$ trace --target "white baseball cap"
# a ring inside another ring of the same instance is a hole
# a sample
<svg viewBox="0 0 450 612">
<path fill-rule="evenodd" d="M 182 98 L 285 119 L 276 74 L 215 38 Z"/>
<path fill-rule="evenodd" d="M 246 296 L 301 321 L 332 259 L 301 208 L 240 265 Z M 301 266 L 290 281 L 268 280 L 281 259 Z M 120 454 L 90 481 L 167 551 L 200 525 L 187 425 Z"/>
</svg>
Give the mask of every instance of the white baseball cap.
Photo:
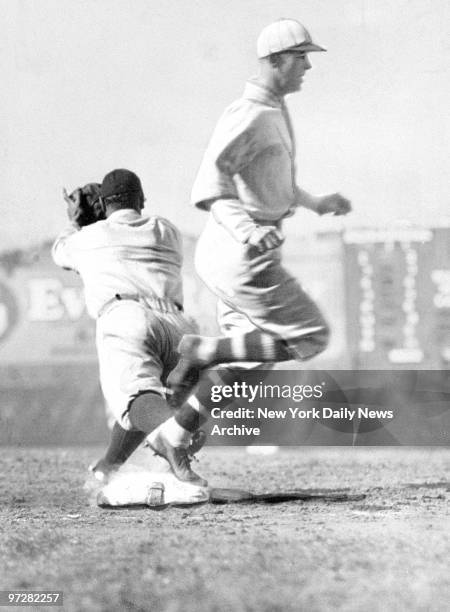
<svg viewBox="0 0 450 612">
<path fill-rule="evenodd" d="M 311 36 L 304 26 L 294 19 L 281 19 L 263 28 L 257 40 L 257 54 L 258 58 L 263 58 L 273 54 L 288 51 L 318 52 L 327 50 L 313 42 Z"/>
</svg>

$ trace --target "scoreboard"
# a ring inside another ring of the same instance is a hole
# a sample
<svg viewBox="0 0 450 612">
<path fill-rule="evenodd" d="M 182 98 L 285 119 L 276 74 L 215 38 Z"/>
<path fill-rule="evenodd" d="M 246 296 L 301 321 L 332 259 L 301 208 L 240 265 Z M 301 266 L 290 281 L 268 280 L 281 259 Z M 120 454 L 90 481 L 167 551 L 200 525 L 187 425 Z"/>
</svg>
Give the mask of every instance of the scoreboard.
<svg viewBox="0 0 450 612">
<path fill-rule="evenodd" d="M 450 227 L 433 229 L 405 228 L 355 230 L 344 233 L 344 262 L 346 293 L 346 316 L 347 338 L 353 369 L 448 369 L 450 362 Z"/>
</svg>

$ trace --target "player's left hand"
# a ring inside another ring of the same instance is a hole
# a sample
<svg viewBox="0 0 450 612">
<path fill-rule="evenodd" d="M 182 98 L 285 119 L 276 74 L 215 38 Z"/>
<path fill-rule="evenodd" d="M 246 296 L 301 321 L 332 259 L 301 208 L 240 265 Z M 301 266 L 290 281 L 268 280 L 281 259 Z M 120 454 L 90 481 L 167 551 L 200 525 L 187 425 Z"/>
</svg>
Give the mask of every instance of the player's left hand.
<svg viewBox="0 0 450 612">
<path fill-rule="evenodd" d="M 321 215 L 331 213 L 337 216 L 344 215 L 351 211 L 351 205 L 350 201 L 342 196 L 338 193 L 334 193 L 322 197 L 320 202 L 317 208 L 317 212 Z"/>
<path fill-rule="evenodd" d="M 72 224 L 79 229 L 83 227 L 105 218 L 102 208 L 99 201 L 100 185 L 96 183 L 89 183 L 83 187 L 75 189 L 70 195 L 64 188 L 63 193 L 64 199 L 67 205 L 67 215 Z"/>
<path fill-rule="evenodd" d="M 278 248 L 284 241 L 284 237 L 280 231 L 274 226 L 256 226 L 247 241 L 249 246 L 255 248 L 261 254 L 273 249 Z"/>
<path fill-rule="evenodd" d="M 79 227 L 77 220 L 80 213 L 81 203 L 81 188 L 76 189 L 69 195 L 66 189 L 63 187 L 63 196 L 65 201 L 67 205 L 67 215 L 70 221 L 75 225 Z"/>
</svg>

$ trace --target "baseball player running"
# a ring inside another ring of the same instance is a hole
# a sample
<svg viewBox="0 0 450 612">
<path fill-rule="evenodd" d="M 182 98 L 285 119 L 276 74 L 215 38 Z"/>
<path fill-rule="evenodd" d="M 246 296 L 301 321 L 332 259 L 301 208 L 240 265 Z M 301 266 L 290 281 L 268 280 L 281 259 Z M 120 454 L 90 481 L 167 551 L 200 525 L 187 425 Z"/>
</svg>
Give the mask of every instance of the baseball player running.
<svg viewBox="0 0 450 612">
<path fill-rule="evenodd" d="M 173 404 L 180 406 L 192 391 L 202 370 L 215 365 L 238 361 L 257 362 L 274 362 L 294 359 L 302 361 L 310 359 L 325 349 L 328 343 L 329 327 L 318 307 L 297 281 L 282 265 L 280 247 L 283 241 L 282 222 L 301 206 L 320 214 L 345 215 L 351 210 L 350 201 L 338 194 L 313 196 L 296 185 L 296 145 L 291 121 L 284 100 L 285 96 L 300 90 L 307 71 L 311 69 L 309 53 L 326 51 L 314 42 L 305 27 L 293 19 L 282 19 L 264 28 L 257 41 L 259 74 L 247 83 L 242 97 L 229 106 L 219 120 L 205 153 L 192 192 L 192 202 L 198 208 L 209 212 L 207 224 L 199 239 L 196 250 L 196 269 L 201 278 L 218 297 L 219 324 L 224 335 L 212 338 L 186 334 L 180 345 L 181 359 L 169 378 Z M 199 422 L 199 406 L 192 402 L 192 408 L 184 408 L 183 426 L 194 431 Z"/>
<path fill-rule="evenodd" d="M 165 401 L 164 388 L 167 376 L 178 360 L 177 347 L 183 334 L 192 331 L 192 327 L 184 317 L 181 272 L 182 258 L 180 233 L 168 220 L 158 216 L 142 216 L 144 196 L 139 178 L 129 170 L 119 169 L 107 174 L 101 185 L 91 184 L 66 197 L 71 226 L 60 234 L 53 245 L 52 254 L 56 265 L 79 272 L 84 283 L 86 304 L 89 314 L 96 319 L 96 336 L 101 386 L 106 401 L 115 418 L 110 444 L 104 457 L 91 468 L 96 479 L 103 483 L 120 467 L 149 433 L 150 444 L 155 453 L 165 458 L 178 478 L 201 486 L 208 484 L 191 469 L 188 450 L 191 434 L 177 423 Z M 101 197 L 91 203 L 90 211 L 100 206 L 99 220 L 86 219 L 86 210 L 80 205 L 86 195 L 96 193 Z"/>
</svg>

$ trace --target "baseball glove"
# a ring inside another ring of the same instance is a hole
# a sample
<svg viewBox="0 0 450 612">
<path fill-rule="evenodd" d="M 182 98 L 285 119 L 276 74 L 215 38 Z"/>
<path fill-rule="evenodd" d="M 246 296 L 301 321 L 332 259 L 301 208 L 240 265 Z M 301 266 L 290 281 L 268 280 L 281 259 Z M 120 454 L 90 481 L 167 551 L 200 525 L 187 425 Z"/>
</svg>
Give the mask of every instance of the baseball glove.
<svg viewBox="0 0 450 612">
<path fill-rule="evenodd" d="M 67 214 L 71 222 L 75 225 L 81 228 L 106 218 L 105 217 L 100 201 L 100 184 L 96 183 L 89 183 L 84 186 L 76 189 L 69 195 L 64 188 L 63 195 L 67 205 Z"/>
</svg>

